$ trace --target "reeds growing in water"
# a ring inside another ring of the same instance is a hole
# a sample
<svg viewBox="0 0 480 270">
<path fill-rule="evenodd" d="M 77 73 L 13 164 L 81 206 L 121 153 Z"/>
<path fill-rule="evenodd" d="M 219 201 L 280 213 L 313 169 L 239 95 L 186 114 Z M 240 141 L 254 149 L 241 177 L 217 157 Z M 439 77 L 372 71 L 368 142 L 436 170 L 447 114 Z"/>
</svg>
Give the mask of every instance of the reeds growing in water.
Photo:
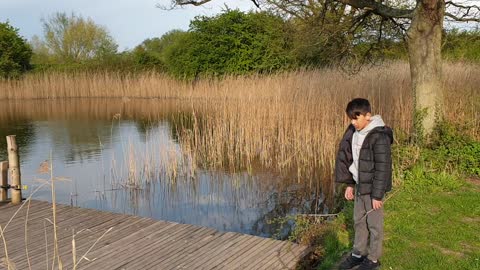
<svg viewBox="0 0 480 270">
<path fill-rule="evenodd" d="M 371 100 L 375 113 L 381 114 L 387 124 L 394 128 L 398 137 L 411 132 L 413 106 L 408 65 L 404 63 L 392 63 L 387 65 L 364 70 L 353 76 L 348 76 L 339 71 L 331 69 L 292 72 L 272 75 L 261 75 L 246 77 L 228 77 L 221 79 L 207 79 L 190 82 L 177 81 L 160 74 L 150 73 L 129 76 L 112 73 L 48 74 L 28 76 L 19 81 L 0 81 L 0 99 L 20 100 L 26 99 L 101 98 L 121 98 L 123 114 L 146 110 L 140 106 L 135 109 L 128 108 L 128 104 L 139 98 L 152 100 L 152 110 L 162 110 L 154 106 L 163 106 L 166 99 L 181 103 L 186 109 L 171 119 L 172 124 L 182 151 L 176 149 L 164 150 L 159 160 L 153 159 L 150 151 L 156 151 L 152 145 L 145 151 L 137 151 L 129 146 L 124 150 L 128 173 L 127 184 L 134 186 L 158 173 L 153 163 L 167 162 L 161 172 L 173 178 L 182 175 L 194 176 L 196 168 L 254 172 L 266 169 L 307 184 L 317 190 L 321 190 L 328 195 L 333 191 L 333 163 L 338 141 L 349 122 L 344 113 L 344 107 L 350 99 L 361 96 Z M 444 65 L 444 87 L 446 94 L 446 119 L 466 124 L 470 135 L 480 138 L 480 70 L 478 66 L 457 63 Z M 146 163 L 141 170 L 137 161 L 143 157 Z M 111 117 L 119 111 L 112 111 L 107 117 Z M 36 107 L 29 110 L 43 110 Z M 108 114 L 108 108 L 103 113 Z"/>
</svg>

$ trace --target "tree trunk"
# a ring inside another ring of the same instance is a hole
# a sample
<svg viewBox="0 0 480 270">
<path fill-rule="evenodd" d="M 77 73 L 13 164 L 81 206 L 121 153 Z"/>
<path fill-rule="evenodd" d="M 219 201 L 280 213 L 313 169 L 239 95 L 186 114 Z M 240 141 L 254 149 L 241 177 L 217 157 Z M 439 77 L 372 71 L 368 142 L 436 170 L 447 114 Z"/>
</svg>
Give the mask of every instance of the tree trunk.
<svg viewBox="0 0 480 270">
<path fill-rule="evenodd" d="M 417 138 L 421 140 L 430 134 L 435 124 L 436 117 L 441 117 L 443 113 L 442 58 L 441 60 L 441 42 L 445 9 L 445 0 L 418 0 L 413 19 L 407 35 L 408 39 L 408 48 L 415 110 L 414 119 L 414 131 Z"/>
</svg>

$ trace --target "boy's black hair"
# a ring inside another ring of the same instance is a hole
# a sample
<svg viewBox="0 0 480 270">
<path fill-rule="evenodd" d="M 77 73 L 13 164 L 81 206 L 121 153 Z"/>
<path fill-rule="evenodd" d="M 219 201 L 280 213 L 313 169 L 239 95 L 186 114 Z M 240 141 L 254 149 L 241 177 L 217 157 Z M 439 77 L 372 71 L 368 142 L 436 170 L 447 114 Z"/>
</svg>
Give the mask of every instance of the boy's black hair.
<svg viewBox="0 0 480 270">
<path fill-rule="evenodd" d="M 360 115 L 366 115 L 367 113 L 371 113 L 371 106 L 368 100 L 367 99 L 359 98 L 355 98 L 349 102 L 347 106 L 346 111 L 347 114 L 350 119 L 356 119 Z"/>
</svg>

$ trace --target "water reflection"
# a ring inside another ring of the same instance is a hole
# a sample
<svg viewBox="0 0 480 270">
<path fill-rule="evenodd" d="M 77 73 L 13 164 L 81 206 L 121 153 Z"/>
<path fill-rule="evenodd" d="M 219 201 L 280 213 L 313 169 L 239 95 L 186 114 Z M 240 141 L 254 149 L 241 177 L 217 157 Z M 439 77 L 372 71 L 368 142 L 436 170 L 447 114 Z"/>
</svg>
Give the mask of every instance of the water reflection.
<svg viewBox="0 0 480 270">
<path fill-rule="evenodd" d="M 233 231 L 266 236 L 272 235 L 277 230 L 268 222 L 272 219 L 290 214 L 310 211 L 316 195 L 309 192 L 310 188 L 306 184 L 280 177 L 271 172 L 259 170 L 253 175 L 242 172 L 209 171 L 197 168 L 194 173 L 188 170 L 191 161 L 185 158 L 178 140 L 178 126 L 193 125 L 190 118 L 194 105 L 177 100 L 169 101 L 155 100 L 64 100 L 44 100 L 13 102 L 0 102 L 3 109 L 0 113 L 0 136 L 15 134 L 20 150 L 23 183 L 29 186 L 26 196 L 41 184 L 37 180 L 47 176 L 37 173 L 38 165 L 52 156 L 54 175 L 69 178 L 57 183 L 57 201 L 65 204 L 150 217 L 158 219 L 208 226 L 227 231 Z M 50 200 L 50 190 L 43 189 L 34 194 L 35 199 Z M 0 138 L 0 159 L 6 159 L 6 141 Z M 208 115 L 208 111 L 195 109 L 197 114 Z"/>
<path fill-rule="evenodd" d="M 7 160 L 6 136 L 11 135 L 16 135 L 16 141 L 19 146 L 19 155 L 28 158 L 31 145 L 35 140 L 34 124 L 27 119 L 20 119 L 16 120 L 10 119 L 6 119 L 0 123 L 0 160 Z"/>
</svg>

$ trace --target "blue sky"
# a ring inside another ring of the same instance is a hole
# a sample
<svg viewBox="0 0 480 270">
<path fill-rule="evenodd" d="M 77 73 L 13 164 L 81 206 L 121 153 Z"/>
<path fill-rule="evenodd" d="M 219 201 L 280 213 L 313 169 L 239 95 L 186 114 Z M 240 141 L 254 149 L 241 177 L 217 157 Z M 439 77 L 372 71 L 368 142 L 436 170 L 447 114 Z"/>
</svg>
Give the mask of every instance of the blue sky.
<svg viewBox="0 0 480 270">
<path fill-rule="evenodd" d="M 237 8 L 246 11 L 255 7 L 250 0 L 215 0 L 202 7 L 189 6 L 184 8 L 168 11 L 156 8 L 157 4 L 169 5 L 170 0 L 0 0 L 0 22 L 9 21 L 11 25 L 19 29 L 20 34 L 28 40 L 34 35 L 42 36 L 41 18 L 46 18 L 56 12 L 74 12 L 85 17 L 90 17 L 98 24 L 105 26 L 119 45 L 119 50 L 131 49 L 147 38 L 158 37 L 171 29 L 187 29 L 191 19 L 198 15 L 214 15 L 227 5 L 231 8 Z"/>
</svg>

